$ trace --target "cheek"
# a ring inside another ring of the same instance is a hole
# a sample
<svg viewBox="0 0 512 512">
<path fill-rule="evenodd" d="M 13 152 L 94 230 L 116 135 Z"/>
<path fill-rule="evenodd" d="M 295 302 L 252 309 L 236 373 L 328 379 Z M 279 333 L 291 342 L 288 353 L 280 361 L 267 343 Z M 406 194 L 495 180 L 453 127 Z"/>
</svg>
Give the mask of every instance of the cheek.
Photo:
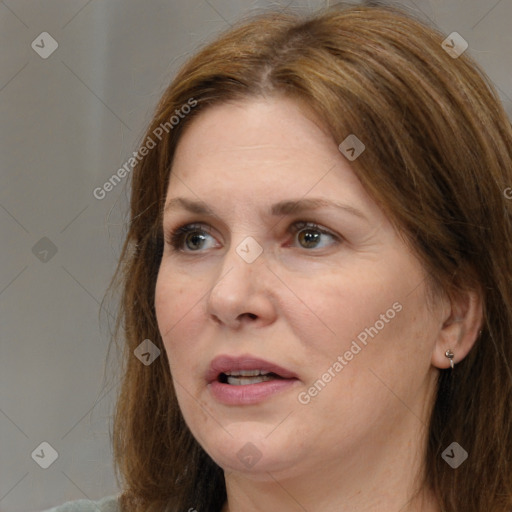
<svg viewBox="0 0 512 512">
<path fill-rule="evenodd" d="M 160 267 L 156 281 L 155 292 L 155 307 L 158 323 L 162 334 L 175 324 L 181 323 L 186 317 L 188 312 L 194 314 L 194 305 L 198 303 L 204 291 L 204 285 L 200 278 L 192 278 L 177 271 L 174 266 L 168 263 L 164 259 Z"/>
<path fill-rule="evenodd" d="M 381 332 L 389 331 L 389 327 L 397 321 L 400 314 L 392 307 L 403 295 L 402 291 L 393 274 L 384 271 L 376 272 L 369 268 L 359 272 L 338 272 L 322 277 L 308 293 L 306 297 L 308 305 L 313 313 L 302 319 L 302 325 L 322 336 L 323 341 L 340 349 L 347 343 L 356 338 L 358 334 L 373 326 L 377 322 Z M 386 324 L 381 319 L 381 315 L 385 315 Z"/>
<path fill-rule="evenodd" d="M 183 288 L 177 288 L 170 285 L 169 281 L 162 277 L 162 273 L 160 272 L 157 279 L 155 290 L 155 309 L 157 321 L 160 333 L 165 343 L 167 334 L 167 333 L 175 322 L 180 313 L 180 302 L 176 300 L 178 296 L 183 296 Z"/>
<path fill-rule="evenodd" d="M 192 279 L 175 272 L 170 272 L 164 267 L 160 269 L 155 290 L 155 308 L 159 330 L 161 334 L 169 365 L 179 407 L 187 423 L 200 443 L 204 444 L 203 437 L 201 431 L 194 427 L 198 425 L 208 425 L 211 420 L 205 411 L 205 407 L 198 407 L 197 398 L 202 390 L 203 383 L 196 378 L 203 371 L 199 365 L 201 360 L 201 335 L 204 331 L 204 320 L 202 316 L 202 309 L 203 305 L 201 300 L 205 292 L 204 285 L 197 279 Z"/>
<path fill-rule="evenodd" d="M 319 379 L 318 370 L 326 371 L 340 356 L 347 354 L 347 364 L 342 373 L 350 375 L 350 382 L 363 378 L 360 370 L 366 375 L 369 368 L 381 369 L 390 374 L 404 374 L 395 370 L 406 365 L 409 371 L 423 373 L 428 370 L 430 362 L 432 320 L 426 309 L 423 276 L 416 266 L 404 260 L 399 272 L 395 266 L 367 268 L 359 272 L 336 273 L 316 281 L 313 287 L 303 288 L 309 290 L 306 296 L 309 312 L 302 304 L 291 310 L 290 321 L 297 339 L 303 340 L 303 348 L 316 373 L 307 376 Z"/>
<path fill-rule="evenodd" d="M 188 279 L 181 279 L 177 273 L 168 271 L 164 266 L 159 271 L 155 289 L 155 308 L 159 331 L 161 335 L 170 360 L 181 358 L 180 348 L 185 346 L 190 348 L 194 340 L 199 340 L 198 333 L 200 325 L 198 317 L 200 313 L 200 299 L 203 293 L 200 282 Z"/>
</svg>

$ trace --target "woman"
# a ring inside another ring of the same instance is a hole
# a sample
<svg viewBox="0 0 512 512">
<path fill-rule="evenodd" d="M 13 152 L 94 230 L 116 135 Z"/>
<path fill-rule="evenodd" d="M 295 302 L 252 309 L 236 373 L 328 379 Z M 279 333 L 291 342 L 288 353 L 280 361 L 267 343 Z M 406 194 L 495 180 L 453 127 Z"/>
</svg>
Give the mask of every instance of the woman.
<svg viewBox="0 0 512 512">
<path fill-rule="evenodd" d="M 394 7 L 333 7 L 305 20 L 286 14 L 266 14 L 231 29 L 188 61 L 163 96 L 139 152 L 145 156 L 133 172 L 130 227 L 116 277 L 124 289 L 120 320 L 125 331 L 126 366 L 114 424 L 114 455 L 123 481 L 124 494 L 91 505 L 102 510 L 145 511 L 339 511 L 506 512 L 512 508 L 512 261 L 512 203 L 505 192 L 512 183 L 512 128 L 492 86 L 471 58 L 442 43 L 445 37 Z"/>
</svg>

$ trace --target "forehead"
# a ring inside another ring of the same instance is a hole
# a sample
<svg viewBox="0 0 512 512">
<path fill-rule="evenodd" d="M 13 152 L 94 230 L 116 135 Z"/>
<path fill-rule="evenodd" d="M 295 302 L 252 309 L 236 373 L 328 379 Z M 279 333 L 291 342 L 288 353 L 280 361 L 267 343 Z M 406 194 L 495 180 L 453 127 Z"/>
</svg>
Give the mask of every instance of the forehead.
<svg viewBox="0 0 512 512">
<path fill-rule="evenodd" d="M 296 101 L 285 97 L 253 98 L 239 102 L 223 104 L 208 108 L 197 116 L 186 129 L 176 148 L 171 175 L 171 183 L 174 174 L 183 179 L 213 182 L 224 185 L 226 180 L 234 184 L 264 182 L 269 184 L 286 183 L 290 186 L 308 186 L 321 180 L 335 165 L 337 174 L 345 174 L 346 179 L 357 181 L 348 163 L 340 153 L 336 142 L 323 126 L 315 114 Z"/>
</svg>

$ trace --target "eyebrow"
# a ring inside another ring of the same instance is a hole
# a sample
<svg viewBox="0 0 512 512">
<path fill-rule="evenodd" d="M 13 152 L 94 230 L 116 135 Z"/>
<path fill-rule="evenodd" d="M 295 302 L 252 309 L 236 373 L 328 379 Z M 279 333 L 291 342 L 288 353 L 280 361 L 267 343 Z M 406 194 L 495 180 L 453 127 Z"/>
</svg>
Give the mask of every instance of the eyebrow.
<svg viewBox="0 0 512 512">
<path fill-rule="evenodd" d="M 271 206 L 270 213 L 273 216 L 282 216 L 317 210 L 323 208 L 334 208 L 362 219 L 369 222 L 367 217 L 359 210 L 352 206 L 320 198 L 305 198 L 303 199 L 281 201 Z M 205 202 L 192 200 L 182 197 L 178 197 L 170 200 L 164 208 L 164 212 L 177 209 L 183 209 L 195 214 L 201 215 L 205 215 L 217 218 L 219 217 Z"/>
</svg>

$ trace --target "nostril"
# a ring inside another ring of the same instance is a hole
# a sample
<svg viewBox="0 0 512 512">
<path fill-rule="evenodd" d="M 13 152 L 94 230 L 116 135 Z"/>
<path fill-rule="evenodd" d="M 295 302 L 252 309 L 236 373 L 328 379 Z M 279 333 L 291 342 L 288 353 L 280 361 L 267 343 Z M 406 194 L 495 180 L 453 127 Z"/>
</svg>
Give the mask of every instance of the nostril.
<svg viewBox="0 0 512 512">
<path fill-rule="evenodd" d="M 239 320 L 243 320 L 246 317 L 251 319 L 254 320 L 258 318 L 258 315 L 251 313 L 243 313 L 239 315 L 237 319 Z"/>
</svg>

